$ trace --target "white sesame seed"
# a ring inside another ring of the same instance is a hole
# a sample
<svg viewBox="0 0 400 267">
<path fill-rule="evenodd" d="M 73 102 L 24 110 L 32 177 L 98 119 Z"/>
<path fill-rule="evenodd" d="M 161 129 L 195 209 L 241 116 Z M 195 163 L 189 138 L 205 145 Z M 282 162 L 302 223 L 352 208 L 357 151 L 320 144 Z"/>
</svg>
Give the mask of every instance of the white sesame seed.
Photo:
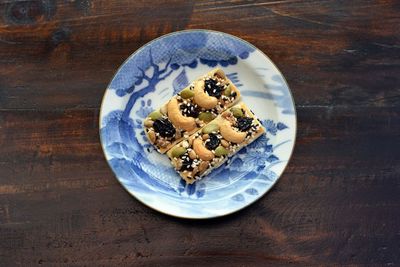
<svg viewBox="0 0 400 267">
<path fill-rule="evenodd" d="M 182 142 L 182 146 L 185 148 L 188 148 L 189 146 L 189 144 L 186 140 Z"/>
</svg>

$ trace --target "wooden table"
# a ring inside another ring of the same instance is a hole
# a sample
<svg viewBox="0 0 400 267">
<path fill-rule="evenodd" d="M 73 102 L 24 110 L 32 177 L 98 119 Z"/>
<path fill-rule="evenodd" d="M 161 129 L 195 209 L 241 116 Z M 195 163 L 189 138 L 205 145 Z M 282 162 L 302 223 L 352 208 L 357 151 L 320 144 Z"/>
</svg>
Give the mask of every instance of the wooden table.
<svg viewBox="0 0 400 267">
<path fill-rule="evenodd" d="M 62 265 L 73 266 L 283 266 L 341 265 L 400 266 L 400 4 L 399 0 L 305 1 L 274 1 L 254 3 L 250 1 L 144 1 L 112 0 L 24 1 L 8 0 L 1 3 L 0 48 L 0 266 Z M 241 212 L 219 219 L 200 221 L 181 220 L 157 213 L 136 201 L 119 184 L 105 161 L 99 141 L 98 126 L 99 107 L 104 90 L 119 65 L 134 51 L 154 38 L 173 31 L 193 28 L 204 28 L 228 32 L 251 42 L 271 57 L 285 75 L 294 94 L 298 117 L 298 136 L 293 158 L 278 184 L 263 198 Z"/>
</svg>

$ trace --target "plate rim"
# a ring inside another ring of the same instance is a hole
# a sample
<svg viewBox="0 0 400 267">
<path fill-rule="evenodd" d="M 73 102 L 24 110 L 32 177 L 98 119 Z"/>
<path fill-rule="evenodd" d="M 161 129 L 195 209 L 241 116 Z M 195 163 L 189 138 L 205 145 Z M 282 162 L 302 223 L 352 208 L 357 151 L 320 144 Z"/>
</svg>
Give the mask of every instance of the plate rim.
<svg viewBox="0 0 400 267">
<path fill-rule="evenodd" d="M 162 214 L 174 217 L 175 218 L 191 220 L 203 220 L 219 218 L 231 215 L 244 209 L 257 202 L 267 194 L 278 182 L 286 170 L 292 158 L 296 144 L 297 138 L 297 112 L 293 94 L 285 77 L 275 63 L 264 52 L 248 41 L 229 33 L 208 29 L 197 28 L 193 29 L 188 29 L 171 32 L 160 36 L 149 41 L 141 46 L 132 53 L 122 62 L 114 73 L 103 94 L 99 111 L 99 127 L 98 132 L 103 155 L 108 165 L 116 179 L 128 193 L 129 195 L 134 197 L 139 202 L 143 205 Z M 108 89 L 110 86 L 114 78 L 124 65 L 132 58 L 143 49 L 152 43 L 169 36 L 183 34 L 187 32 L 206 32 L 215 33 L 228 36 L 246 44 L 258 51 L 269 60 L 283 79 L 284 82 L 288 89 L 291 101 L 293 105 L 294 119 L 294 133 L 293 144 L 286 164 L 279 175 L 267 190 L 248 203 L 238 208 L 223 214 L 219 214 L 208 216 L 201 216 L 197 217 L 193 216 L 184 216 L 171 213 L 157 208 L 157 207 L 149 205 L 143 201 L 129 190 L 118 177 L 114 170 L 107 159 L 101 133 L 102 111 Z"/>
</svg>

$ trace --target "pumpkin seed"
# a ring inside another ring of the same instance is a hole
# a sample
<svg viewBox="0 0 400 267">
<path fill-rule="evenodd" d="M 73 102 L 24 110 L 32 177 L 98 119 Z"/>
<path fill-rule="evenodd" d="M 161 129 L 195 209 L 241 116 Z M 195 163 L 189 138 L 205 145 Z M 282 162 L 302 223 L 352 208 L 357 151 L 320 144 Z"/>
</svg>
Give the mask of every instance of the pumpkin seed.
<svg viewBox="0 0 400 267">
<path fill-rule="evenodd" d="M 213 124 L 209 124 L 205 126 L 202 130 L 203 133 L 208 134 L 213 132 L 217 132 L 219 129 L 219 125 L 217 124 L 211 123 Z"/>
<path fill-rule="evenodd" d="M 180 96 L 185 99 L 186 99 L 190 98 L 194 96 L 194 92 L 188 88 L 186 88 L 180 92 Z"/>
<path fill-rule="evenodd" d="M 240 109 L 242 108 L 234 107 L 230 109 L 232 110 L 231 111 L 234 116 L 235 117 L 237 118 L 242 117 L 244 116 L 243 111 Z"/>
<path fill-rule="evenodd" d="M 230 152 L 222 146 L 218 146 L 215 150 L 215 156 L 217 156 L 218 157 L 227 155 Z"/>
<path fill-rule="evenodd" d="M 162 113 L 158 111 L 154 111 L 150 113 L 149 116 L 153 121 L 154 121 L 162 117 Z"/>
<path fill-rule="evenodd" d="M 224 95 L 228 97 L 229 97 L 231 93 L 231 88 L 229 84 L 228 86 L 224 91 Z"/>
<path fill-rule="evenodd" d="M 179 157 L 184 154 L 185 154 L 187 150 L 185 149 L 187 148 L 181 147 L 177 147 L 175 148 L 174 148 L 171 154 L 174 157 Z"/>
<path fill-rule="evenodd" d="M 215 117 L 211 112 L 201 112 L 198 117 L 201 120 L 208 123 L 208 122 L 212 121 Z"/>
</svg>

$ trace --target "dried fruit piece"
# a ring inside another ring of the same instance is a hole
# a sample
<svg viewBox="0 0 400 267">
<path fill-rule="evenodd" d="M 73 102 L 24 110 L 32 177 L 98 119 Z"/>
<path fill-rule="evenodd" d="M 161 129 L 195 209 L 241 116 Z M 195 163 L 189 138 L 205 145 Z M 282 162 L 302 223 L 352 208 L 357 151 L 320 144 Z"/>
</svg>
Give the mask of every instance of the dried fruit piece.
<svg viewBox="0 0 400 267">
<path fill-rule="evenodd" d="M 200 108 L 199 109 L 198 105 L 190 103 L 186 103 L 188 104 L 182 104 L 180 105 L 180 109 L 183 115 L 190 117 L 198 118 L 197 117 L 199 116 Z"/>
<path fill-rule="evenodd" d="M 184 157 L 182 161 L 182 168 L 181 166 L 180 171 L 188 170 L 189 171 L 193 170 L 192 164 L 193 162 L 193 160 L 188 157 Z"/>
<path fill-rule="evenodd" d="M 217 97 L 215 98 L 220 98 L 224 89 L 222 85 L 223 84 L 218 84 L 219 82 L 213 79 L 208 79 L 206 80 L 205 81 L 205 89 L 204 89 L 208 94 L 210 96 Z"/>
<path fill-rule="evenodd" d="M 159 133 L 162 137 L 172 137 L 175 133 L 176 131 L 174 127 L 171 122 L 167 119 L 166 118 L 162 118 L 154 121 L 153 127 L 155 131 L 155 132 Z"/>
<path fill-rule="evenodd" d="M 244 117 L 240 117 L 242 118 L 238 118 L 236 127 L 242 132 L 248 131 L 250 128 L 252 124 L 253 119 L 252 118 Z"/>
<path fill-rule="evenodd" d="M 206 141 L 205 145 L 207 149 L 212 150 L 216 149 L 219 146 L 220 142 L 220 141 L 216 134 L 210 133 L 209 135 L 209 139 L 210 140 Z"/>
</svg>

